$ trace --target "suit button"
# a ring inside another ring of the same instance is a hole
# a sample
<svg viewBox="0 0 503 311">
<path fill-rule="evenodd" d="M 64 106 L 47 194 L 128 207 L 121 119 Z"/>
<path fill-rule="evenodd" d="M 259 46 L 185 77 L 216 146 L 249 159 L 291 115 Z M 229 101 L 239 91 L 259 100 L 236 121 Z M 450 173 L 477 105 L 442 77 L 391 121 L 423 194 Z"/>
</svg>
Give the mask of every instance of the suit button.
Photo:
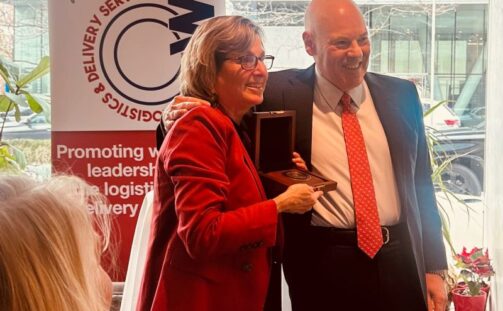
<svg viewBox="0 0 503 311">
<path fill-rule="evenodd" d="M 241 271 L 247 272 L 251 272 L 253 268 L 253 265 L 250 263 L 247 263 L 243 264 L 241 268 L 243 270 Z"/>
</svg>

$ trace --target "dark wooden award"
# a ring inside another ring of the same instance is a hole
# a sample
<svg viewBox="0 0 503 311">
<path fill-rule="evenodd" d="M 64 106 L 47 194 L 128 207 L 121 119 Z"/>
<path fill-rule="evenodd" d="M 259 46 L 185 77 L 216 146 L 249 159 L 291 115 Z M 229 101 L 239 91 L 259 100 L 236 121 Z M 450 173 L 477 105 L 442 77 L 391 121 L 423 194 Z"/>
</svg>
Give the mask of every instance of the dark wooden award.
<svg viewBox="0 0 503 311">
<path fill-rule="evenodd" d="M 314 173 L 297 169 L 291 160 L 294 149 L 295 135 L 295 111 L 272 111 L 268 112 L 254 112 L 253 116 L 248 124 L 250 128 L 252 149 L 253 152 L 252 157 L 268 196 L 275 196 L 283 192 L 291 185 L 298 183 L 305 183 L 312 186 L 317 190 L 328 192 L 336 189 L 337 183 L 324 177 Z"/>
</svg>

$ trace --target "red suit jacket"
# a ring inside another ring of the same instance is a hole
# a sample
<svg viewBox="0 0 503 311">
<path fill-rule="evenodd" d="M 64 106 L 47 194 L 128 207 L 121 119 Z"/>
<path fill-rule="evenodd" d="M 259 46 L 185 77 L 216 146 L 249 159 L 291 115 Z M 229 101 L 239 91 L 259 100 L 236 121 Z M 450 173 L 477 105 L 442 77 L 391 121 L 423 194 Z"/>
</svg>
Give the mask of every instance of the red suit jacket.
<svg viewBox="0 0 503 311">
<path fill-rule="evenodd" d="M 200 107 L 192 110 L 179 120 L 164 141 L 158 157 L 154 189 L 154 207 L 148 254 L 138 302 L 137 310 L 193 311 L 258 311 L 263 309 L 269 280 L 271 263 L 270 248 L 275 245 L 278 216 L 275 201 L 267 200 L 258 175 L 247 153 L 231 120 L 218 109 L 207 107 Z"/>
</svg>

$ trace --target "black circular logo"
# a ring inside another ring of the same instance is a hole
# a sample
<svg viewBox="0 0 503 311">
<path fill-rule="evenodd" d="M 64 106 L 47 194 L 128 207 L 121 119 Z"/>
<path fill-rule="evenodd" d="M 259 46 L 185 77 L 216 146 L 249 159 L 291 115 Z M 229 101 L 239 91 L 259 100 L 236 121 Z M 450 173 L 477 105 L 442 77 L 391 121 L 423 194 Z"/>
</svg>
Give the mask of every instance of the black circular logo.
<svg viewBox="0 0 503 311">
<path fill-rule="evenodd" d="M 117 94 L 134 103 L 145 105 L 158 105 L 168 103 L 178 92 L 178 85 L 177 81 L 180 71 L 180 53 L 171 56 L 169 46 L 171 42 L 180 40 L 180 35 L 170 30 L 168 24 L 169 19 L 177 15 L 176 11 L 165 6 L 153 3 L 145 3 L 131 6 L 120 12 L 112 18 L 105 28 L 101 37 L 99 49 L 99 64 L 105 79 Z"/>
</svg>

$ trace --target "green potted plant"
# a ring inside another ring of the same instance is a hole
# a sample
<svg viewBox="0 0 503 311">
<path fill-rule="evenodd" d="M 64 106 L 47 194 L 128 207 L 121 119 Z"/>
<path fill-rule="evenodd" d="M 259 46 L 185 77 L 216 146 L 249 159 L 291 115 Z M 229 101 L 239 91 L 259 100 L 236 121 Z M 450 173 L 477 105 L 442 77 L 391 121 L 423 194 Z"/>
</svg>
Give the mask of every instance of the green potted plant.
<svg viewBox="0 0 503 311">
<path fill-rule="evenodd" d="M 487 250 L 475 247 L 469 252 L 464 247 L 462 252 L 454 255 L 455 267 L 459 269 L 459 281 L 456 286 L 452 291 L 452 297 L 456 311 L 481 311 L 485 310 L 486 303 L 490 288 L 489 285 L 489 278 L 495 274 Z"/>
<path fill-rule="evenodd" d="M 460 196 L 453 192 L 444 182 L 443 176 L 445 172 L 449 170 L 453 161 L 460 157 L 465 156 L 465 154 L 458 154 L 450 155 L 442 151 L 442 148 L 435 148 L 440 145 L 440 140 L 443 134 L 441 132 L 431 128 L 427 128 L 427 141 L 429 149 L 429 154 L 432 170 L 432 181 L 436 190 L 443 199 L 437 201 L 439 209 L 442 225 L 442 233 L 448 249 L 452 256 L 456 256 L 457 253 L 453 245 L 450 230 L 450 225 L 449 210 L 460 207 L 464 208 L 467 213 L 475 212 Z M 448 309 L 453 298 L 452 290 L 459 287 L 458 274 L 454 265 L 450 264 L 446 276 L 446 283 L 449 295 Z M 437 108 L 449 102 L 445 100 L 437 103 L 424 112 L 424 118 L 428 117 Z"/>
<path fill-rule="evenodd" d="M 439 207 L 442 224 L 442 233 L 452 255 L 457 254 L 452 243 L 449 228 L 450 221 L 448 217 L 447 209 L 451 208 L 455 205 L 460 205 L 470 211 L 470 208 L 458 195 L 449 189 L 444 183 L 442 176 L 446 170 L 448 170 L 452 162 L 459 157 L 464 155 L 448 155 L 437 150 L 436 146 L 439 145 L 439 141 L 441 133 L 431 128 L 427 128 L 426 132 L 427 136 L 427 141 L 429 152 L 429 156 L 432 169 L 432 181 L 436 191 L 441 193 L 445 199 L 437 202 Z M 439 107 L 448 103 L 449 101 L 445 100 L 437 103 L 423 113 L 423 117 L 426 118 L 435 110 Z"/>
<path fill-rule="evenodd" d="M 25 75 L 18 75 L 19 68 L 14 64 L 0 57 L 0 76 L 6 85 L 5 92 L 0 92 L 0 171 L 20 172 L 26 165 L 26 160 L 22 151 L 3 140 L 3 135 L 5 124 L 7 120 L 9 112 L 14 111 L 15 121 L 20 122 L 20 107 L 27 107 L 35 113 L 45 112 L 47 118 L 50 119 L 50 106 L 42 97 L 32 93 L 29 90 L 29 84 L 39 79 L 48 73 L 50 68 L 50 64 L 49 57 L 45 56 L 40 61 L 36 67 Z"/>
</svg>

